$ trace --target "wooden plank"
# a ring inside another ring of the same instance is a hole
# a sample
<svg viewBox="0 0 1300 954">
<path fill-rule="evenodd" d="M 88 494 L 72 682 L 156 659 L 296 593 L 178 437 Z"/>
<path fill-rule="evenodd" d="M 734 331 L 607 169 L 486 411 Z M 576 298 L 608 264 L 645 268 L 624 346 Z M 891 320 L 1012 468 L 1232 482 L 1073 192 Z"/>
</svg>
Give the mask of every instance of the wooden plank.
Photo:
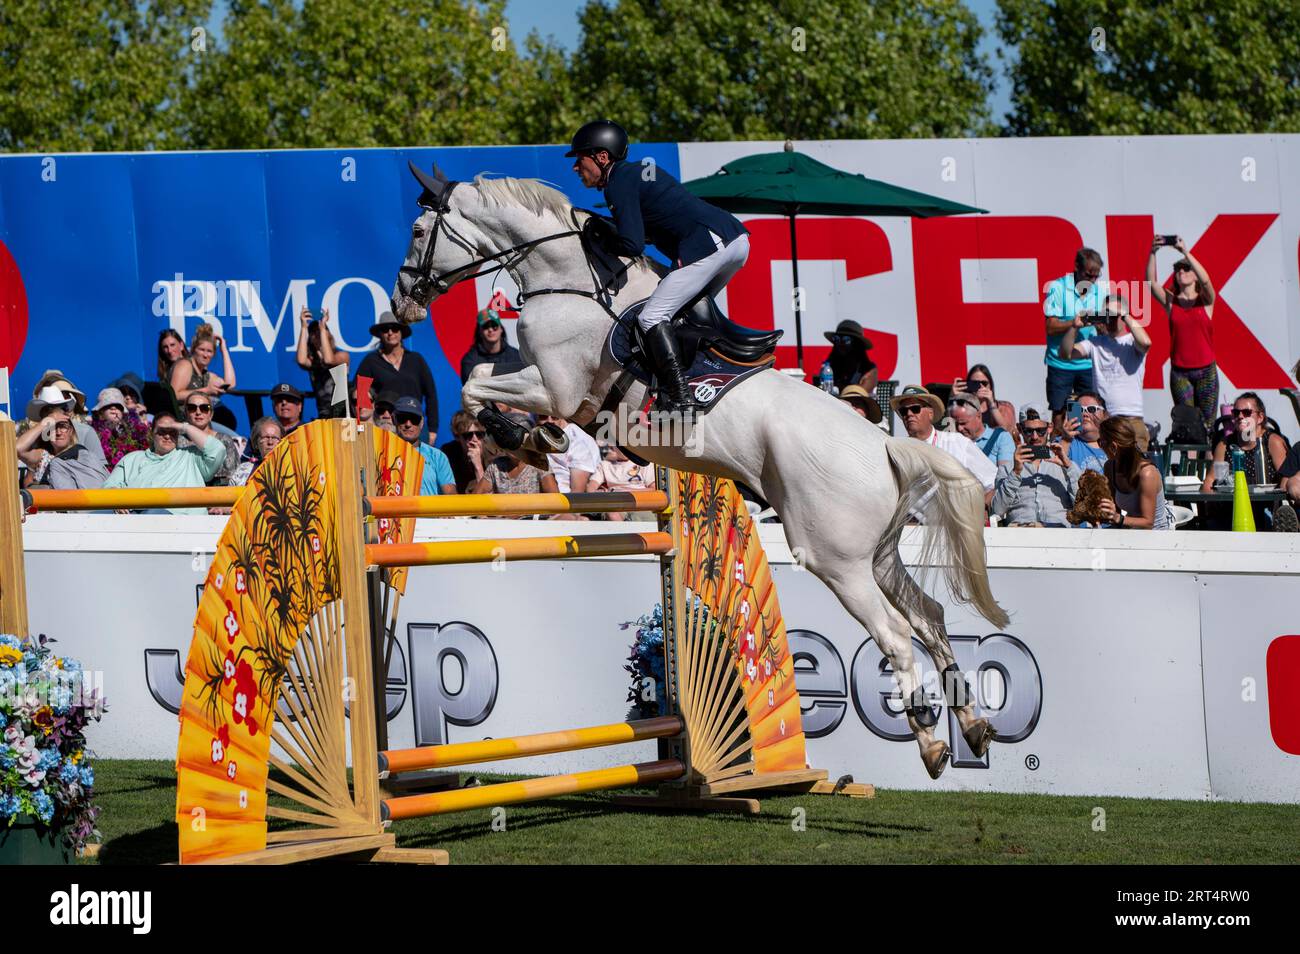
<svg viewBox="0 0 1300 954">
<path fill-rule="evenodd" d="M 828 775 L 826 770 L 805 769 L 783 772 L 749 775 L 698 786 L 691 786 L 702 796 L 718 795 L 727 793 L 779 787 L 786 787 L 804 782 L 812 782 L 826 779 Z"/>
<path fill-rule="evenodd" d="M 311 842 L 291 844 L 277 844 L 264 850 L 251 852 L 205 861 L 199 864 L 252 864 L 261 865 L 288 864 L 331 857 L 378 851 L 395 845 L 395 837 L 391 834 L 384 834 L 339 838 L 329 838 Z"/>
<path fill-rule="evenodd" d="M 876 794 L 874 785 L 867 783 L 848 783 L 837 791 L 835 787 L 835 783 L 828 780 L 824 780 L 815 783 L 808 791 L 812 794 L 833 794 L 856 798 L 874 798 Z"/>
<path fill-rule="evenodd" d="M 369 431 L 354 429 L 345 434 L 345 426 L 352 422 L 337 419 L 329 422 L 329 433 L 333 446 L 338 499 L 337 526 L 344 633 L 348 683 L 352 696 L 350 709 L 351 749 L 353 764 L 357 768 L 353 776 L 353 799 L 359 814 L 379 825 L 379 799 L 377 765 L 376 725 L 372 647 L 363 556 L 365 548 L 361 485 L 362 452 L 358 454 L 358 443 L 373 441 Z"/>
<path fill-rule="evenodd" d="M 5 468 L 5 484 L 0 490 L 0 632 L 11 634 L 23 639 L 29 637 L 29 627 L 22 528 L 22 508 L 15 474 L 16 452 L 16 426 L 11 420 L 0 421 L 0 460 Z"/>
<path fill-rule="evenodd" d="M 383 848 L 375 852 L 369 860 L 374 863 L 387 863 L 433 865 L 447 865 L 451 862 L 447 850 L 434 849 Z"/>
</svg>

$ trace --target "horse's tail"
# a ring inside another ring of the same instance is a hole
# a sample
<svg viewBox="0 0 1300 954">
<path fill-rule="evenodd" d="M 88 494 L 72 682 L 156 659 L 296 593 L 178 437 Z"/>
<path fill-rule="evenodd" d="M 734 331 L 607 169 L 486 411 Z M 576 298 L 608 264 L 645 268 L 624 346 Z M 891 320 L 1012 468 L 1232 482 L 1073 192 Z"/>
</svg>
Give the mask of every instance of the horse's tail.
<svg viewBox="0 0 1300 954">
<path fill-rule="evenodd" d="M 1007 626 L 1010 618 L 995 600 L 989 586 L 983 536 L 984 516 L 984 492 L 978 480 L 949 454 L 920 441 L 907 438 L 887 438 L 885 447 L 900 491 L 898 504 L 876 547 L 876 561 L 895 552 L 907 521 L 915 515 L 927 526 L 919 562 L 920 567 L 942 566 L 947 586 L 956 601 L 973 606 L 980 615 L 999 628 Z M 919 600 L 924 596 L 919 587 L 912 591 L 912 598 Z M 924 607 L 914 607 L 923 614 Z"/>
</svg>

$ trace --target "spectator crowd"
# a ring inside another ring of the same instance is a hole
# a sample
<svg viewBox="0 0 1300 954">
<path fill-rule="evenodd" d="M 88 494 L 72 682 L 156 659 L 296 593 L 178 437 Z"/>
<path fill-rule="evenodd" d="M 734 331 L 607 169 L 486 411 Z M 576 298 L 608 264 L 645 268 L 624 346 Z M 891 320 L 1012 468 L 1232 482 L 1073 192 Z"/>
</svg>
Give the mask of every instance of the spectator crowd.
<svg viewBox="0 0 1300 954">
<path fill-rule="evenodd" d="M 909 438 L 929 443 L 959 461 L 983 487 L 990 520 L 1011 527 L 1097 526 L 1121 529 L 1169 529 L 1189 516 L 1171 506 L 1164 491 L 1179 451 L 1178 479 L 1191 478 L 1200 494 L 1212 495 L 1235 470 L 1273 493 L 1255 506 L 1257 527 L 1296 531 L 1295 502 L 1300 502 L 1300 456 L 1256 392 L 1245 392 L 1221 407 L 1212 327 L 1216 293 L 1206 270 L 1177 236 L 1156 236 L 1148 259 L 1144 294 L 1154 306 L 1143 319 L 1101 278 L 1104 262 L 1092 248 L 1078 250 L 1071 271 L 1047 285 L 1044 301 L 1044 399 L 1015 404 L 997 397 L 992 369 L 979 363 L 948 385 L 910 385 L 893 394 L 894 382 L 882 382 L 861 324 L 846 318 L 827 336 L 832 350 L 813 381 L 871 424 L 885 426 L 885 403 Z M 354 414 L 416 446 L 425 463 L 421 494 L 579 492 L 646 489 L 654 486 L 654 468 L 594 439 L 574 422 L 499 405 L 506 418 L 525 427 L 548 423 L 567 434 L 569 447 L 539 468 L 519 453 L 497 449 L 478 420 L 461 410 L 452 416 L 450 441 L 437 445 L 438 399 L 425 357 L 407 347 L 412 328 L 389 316 L 369 328 L 378 345 L 352 368 L 349 354 L 335 345 L 327 312 L 317 321 L 305 307 L 299 315 L 295 361 L 307 380 L 278 382 L 269 391 L 271 413 L 254 421 L 246 436 L 237 433 L 234 414 L 221 403 L 236 387 L 236 368 L 224 340 L 207 324 L 199 325 L 188 343 L 172 328 L 158 335 L 156 382 L 129 371 L 102 387 L 93 402 L 57 369 L 41 375 L 19 428 L 17 463 L 22 486 L 60 488 L 241 486 L 286 437 L 304 422 L 304 402 L 313 399 L 317 418 Z M 1167 322 L 1171 343 L 1172 429 L 1163 447 L 1143 413 L 1143 378 L 1151 341 L 1146 326 L 1156 318 Z M 507 373 L 524 366 L 497 313 L 486 309 L 476 316 L 474 340 L 459 366 L 462 383 L 473 374 Z M 1166 246 L 1180 253 L 1167 283 L 1157 281 L 1156 256 Z M 1096 497 L 1096 506 L 1081 518 L 1080 500 Z M 638 515 L 614 514 L 601 519 L 636 519 Z"/>
</svg>

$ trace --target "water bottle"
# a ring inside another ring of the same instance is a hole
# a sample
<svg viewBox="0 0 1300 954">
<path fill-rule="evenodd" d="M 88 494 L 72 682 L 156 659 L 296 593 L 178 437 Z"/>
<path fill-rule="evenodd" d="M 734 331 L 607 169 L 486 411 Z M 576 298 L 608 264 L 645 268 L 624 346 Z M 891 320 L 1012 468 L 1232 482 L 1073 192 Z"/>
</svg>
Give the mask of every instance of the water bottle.
<svg viewBox="0 0 1300 954">
<path fill-rule="evenodd" d="M 1231 472 L 1235 474 L 1240 471 L 1244 471 L 1244 453 L 1241 448 L 1234 445 L 1231 449 Z"/>
<path fill-rule="evenodd" d="M 838 394 L 834 384 L 833 373 L 829 361 L 823 364 L 819 376 L 819 385 L 824 392 L 833 395 Z"/>
</svg>

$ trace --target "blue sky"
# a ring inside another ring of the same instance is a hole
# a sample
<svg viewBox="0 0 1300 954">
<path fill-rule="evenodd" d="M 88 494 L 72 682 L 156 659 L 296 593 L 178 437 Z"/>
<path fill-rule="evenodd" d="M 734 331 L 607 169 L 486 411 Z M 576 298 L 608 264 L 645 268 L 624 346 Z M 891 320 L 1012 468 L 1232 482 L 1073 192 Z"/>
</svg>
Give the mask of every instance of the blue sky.
<svg viewBox="0 0 1300 954">
<path fill-rule="evenodd" d="M 535 28 L 542 36 L 550 36 L 568 51 L 575 48 L 579 38 L 578 12 L 585 4 L 587 0 L 508 0 L 507 11 L 512 32 L 518 40 Z M 975 12 L 986 32 L 981 49 L 995 70 L 997 86 L 989 100 L 994 119 L 999 122 L 1010 108 L 1010 85 L 1002 76 L 994 53 L 1002 45 L 994 35 L 996 0 L 966 0 L 967 5 Z"/>
</svg>

